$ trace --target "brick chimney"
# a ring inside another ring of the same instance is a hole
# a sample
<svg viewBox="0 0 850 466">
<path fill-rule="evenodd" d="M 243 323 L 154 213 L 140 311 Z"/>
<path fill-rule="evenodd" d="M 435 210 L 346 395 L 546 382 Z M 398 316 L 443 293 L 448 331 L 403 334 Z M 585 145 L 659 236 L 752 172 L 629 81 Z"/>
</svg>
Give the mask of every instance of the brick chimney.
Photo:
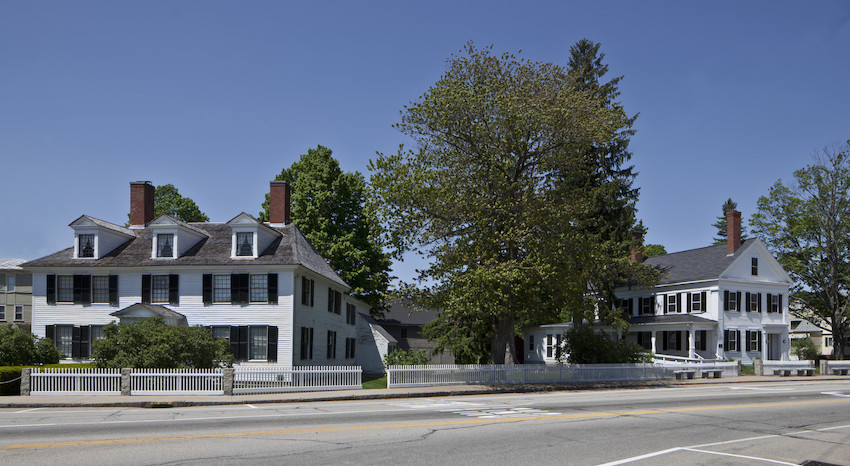
<svg viewBox="0 0 850 466">
<path fill-rule="evenodd" d="M 736 249 L 742 244 L 741 231 L 741 212 L 734 210 L 726 211 L 727 227 L 727 254 L 732 255 Z"/>
<path fill-rule="evenodd" d="M 291 188 L 287 182 L 283 181 L 270 181 L 269 224 L 286 224 L 290 222 L 290 210 Z"/>
<path fill-rule="evenodd" d="M 130 228 L 135 228 L 140 229 L 153 220 L 154 216 L 154 200 L 155 188 L 150 181 L 137 181 L 130 183 L 131 191 L 130 222 Z"/>
<path fill-rule="evenodd" d="M 643 254 L 643 232 L 639 230 L 632 230 L 632 241 L 634 246 L 631 252 L 631 262 L 639 264 L 643 263 L 644 259 Z"/>
</svg>

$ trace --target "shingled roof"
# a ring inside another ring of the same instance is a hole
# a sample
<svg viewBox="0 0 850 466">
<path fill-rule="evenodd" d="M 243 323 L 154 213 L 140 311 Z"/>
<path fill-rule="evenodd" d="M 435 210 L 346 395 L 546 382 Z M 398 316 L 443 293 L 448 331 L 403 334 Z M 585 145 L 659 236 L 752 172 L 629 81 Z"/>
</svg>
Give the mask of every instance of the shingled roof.
<svg viewBox="0 0 850 466">
<path fill-rule="evenodd" d="M 73 258 L 73 246 L 50 255 L 22 264 L 23 267 L 47 267 L 56 268 L 65 267 L 82 268 L 115 267 L 156 267 L 167 268 L 177 266 L 215 266 L 278 265 L 300 265 L 343 286 L 348 286 L 309 242 L 293 223 L 270 228 L 282 235 L 254 260 L 235 260 L 231 258 L 231 227 L 222 223 L 189 223 L 194 230 L 203 232 L 210 237 L 201 240 L 192 248 L 180 257 L 172 260 L 151 259 L 151 252 L 153 232 L 150 228 L 135 230 L 136 236 L 97 260 L 82 260 Z"/>
<path fill-rule="evenodd" d="M 723 243 L 711 246 L 663 255 L 653 256 L 646 259 L 643 263 L 666 273 L 661 279 L 660 284 L 666 284 L 716 279 L 728 268 L 730 264 L 754 244 L 755 240 L 744 240 L 741 245 L 735 251 L 733 255 L 727 255 L 727 245 Z"/>
</svg>

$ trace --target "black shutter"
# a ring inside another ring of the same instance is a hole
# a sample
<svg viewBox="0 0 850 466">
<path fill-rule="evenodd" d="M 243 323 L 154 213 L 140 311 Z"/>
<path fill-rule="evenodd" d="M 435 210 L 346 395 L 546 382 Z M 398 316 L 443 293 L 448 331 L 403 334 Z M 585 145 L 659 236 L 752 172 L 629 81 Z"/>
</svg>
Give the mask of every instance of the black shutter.
<svg viewBox="0 0 850 466">
<path fill-rule="evenodd" d="M 45 338 L 49 339 L 49 340 L 54 342 L 54 346 L 55 344 L 55 326 L 53 325 L 49 325 L 45 326 Z"/>
<path fill-rule="evenodd" d="M 302 276 L 301 285 L 301 301 L 302 305 L 307 305 L 309 304 L 308 295 L 309 291 L 308 284 L 306 277 Z"/>
<path fill-rule="evenodd" d="M 84 295 L 83 290 L 84 286 L 83 282 L 84 276 L 75 274 L 72 278 L 73 288 L 73 304 L 85 304 L 84 299 Z M 90 305 L 90 299 L 89 302 Z"/>
<path fill-rule="evenodd" d="M 80 304 L 91 305 L 91 275 L 79 275 L 80 287 Z"/>
<path fill-rule="evenodd" d="M 762 350 L 762 335 L 761 331 L 758 331 L 757 335 L 758 343 L 758 347 L 757 349 L 760 353 Z"/>
<path fill-rule="evenodd" d="M 762 312 L 762 294 L 760 293 L 758 293 L 758 298 L 757 303 L 758 307 L 757 311 L 760 312 Z"/>
<path fill-rule="evenodd" d="M 267 277 L 267 285 L 268 287 L 267 292 L 268 300 L 268 304 L 278 304 L 278 274 L 274 273 L 269 273 Z"/>
<path fill-rule="evenodd" d="M 248 302 L 249 274 L 231 274 L 231 304 L 247 304 Z"/>
<path fill-rule="evenodd" d="M 743 309 L 742 304 L 741 296 L 741 292 L 740 291 L 736 293 L 737 301 L 737 311 L 741 311 Z"/>
<path fill-rule="evenodd" d="M 693 309 L 692 304 L 693 302 L 692 293 L 687 293 L 686 306 L 687 307 L 686 312 L 690 313 Z"/>
<path fill-rule="evenodd" d="M 307 327 L 300 327 L 300 359 L 304 360 L 307 356 L 307 340 L 306 342 L 307 334 Z"/>
<path fill-rule="evenodd" d="M 269 362 L 277 362 L 278 344 L 278 328 L 275 326 L 269 326 L 268 329 L 268 358 L 267 358 Z"/>
<path fill-rule="evenodd" d="M 698 349 L 702 351 L 706 351 L 707 345 L 707 331 L 705 330 L 700 330 L 700 345 Z"/>
<path fill-rule="evenodd" d="M 90 358 L 90 326 L 80 326 L 80 336 L 79 340 L 80 352 L 80 358 Z"/>
<path fill-rule="evenodd" d="M 145 304 L 150 304 L 151 300 L 151 275 L 147 274 L 142 275 L 141 303 Z"/>
<path fill-rule="evenodd" d="M 700 293 L 700 306 L 701 312 L 707 312 L 707 295 L 705 291 L 704 291 Z"/>
<path fill-rule="evenodd" d="M 330 314 L 334 311 L 334 295 L 335 293 L 333 289 L 329 287 L 328 290 L 328 307 L 327 309 Z"/>
<path fill-rule="evenodd" d="M 668 348 L 668 333 L 667 331 L 663 331 L 662 334 L 662 350 L 667 350 Z"/>
<path fill-rule="evenodd" d="M 179 274 L 169 274 L 169 304 L 174 305 L 179 305 Z"/>
<path fill-rule="evenodd" d="M 777 312 L 779 312 L 781 313 L 783 308 L 782 307 L 782 294 L 778 295 L 777 294 L 778 308 Z"/>
<path fill-rule="evenodd" d="M 752 311 L 750 304 L 751 293 L 747 292 L 746 294 L 745 292 L 745 304 L 744 309 L 748 312 Z"/>
<path fill-rule="evenodd" d="M 80 339 L 80 327 L 74 326 L 72 330 L 72 352 L 71 357 L 78 360 L 81 356 Z"/>
<path fill-rule="evenodd" d="M 46 275 L 46 298 L 47 304 L 52 305 L 56 304 L 56 275 L 52 274 Z"/>
<path fill-rule="evenodd" d="M 314 328 L 310 327 L 312 328 L 307 329 L 309 330 L 309 342 L 308 353 L 309 359 L 313 359 L 314 333 Z"/>
<path fill-rule="evenodd" d="M 724 305 L 723 307 L 724 311 L 728 311 L 729 309 L 729 292 L 728 290 L 724 290 Z"/>
<path fill-rule="evenodd" d="M 724 330 L 724 349 L 727 351 L 731 351 L 731 349 L 729 347 L 729 330 Z"/>
<path fill-rule="evenodd" d="M 109 275 L 108 282 L 109 280 L 109 304 L 112 306 L 119 306 L 118 291 L 118 275 Z"/>
<path fill-rule="evenodd" d="M 203 304 L 208 305 L 212 304 L 213 298 L 213 292 L 212 288 L 213 278 L 212 274 L 203 274 L 202 279 L 202 290 Z"/>
<path fill-rule="evenodd" d="M 238 359 L 243 360 L 249 360 L 249 326 L 239 326 L 239 338 Z"/>
<path fill-rule="evenodd" d="M 736 350 L 740 351 L 741 347 L 741 343 L 740 342 L 741 338 L 741 334 L 740 330 L 735 330 L 736 334 L 737 346 Z"/>
<path fill-rule="evenodd" d="M 676 293 L 676 312 L 679 313 L 683 312 L 681 300 L 681 296 L 682 296 L 680 293 Z"/>
<path fill-rule="evenodd" d="M 234 359 L 238 359 L 239 345 L 239 327 L 235 326 L 230 326 L 230 337 L 229 341 L 231 354 L 234 356 Z"/>
<path fill-rule="evenodd" d="M 315 281 L 311 279 L 309 280 L 310 294 L 309 292 L 310 300 L 309 304 L 312 308 L 314 306 L 315 288 Z"/>
</svg>

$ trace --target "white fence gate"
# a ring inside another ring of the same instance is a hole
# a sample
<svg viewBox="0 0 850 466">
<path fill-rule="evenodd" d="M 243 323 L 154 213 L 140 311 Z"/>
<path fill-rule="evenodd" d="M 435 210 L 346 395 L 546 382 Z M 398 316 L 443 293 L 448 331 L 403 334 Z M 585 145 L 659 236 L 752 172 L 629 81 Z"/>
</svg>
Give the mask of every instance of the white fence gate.
<svg viewBox="0 0 850 466">
<path fill-rule="evenodd" d="M 222 384 L 222 369 L 132 369 L 130 373 L 130 395 L 221 395 L 225 393 Z"/>
<path fill-rule="evenodd" d="M 282 366 L 235 366 L 233 394 L 264 393 L 358 389 L 362 389 L 362 368 L 358 366 L 298 366 L 294 367 Z"/>
<path fill-rule="evenodd" d="M 71 368 L 43 368 L 32 370 L 30 381 L 31 386 L 30 395 L 121 395 L 121 373 L 119 369 Z"/>
</svg>

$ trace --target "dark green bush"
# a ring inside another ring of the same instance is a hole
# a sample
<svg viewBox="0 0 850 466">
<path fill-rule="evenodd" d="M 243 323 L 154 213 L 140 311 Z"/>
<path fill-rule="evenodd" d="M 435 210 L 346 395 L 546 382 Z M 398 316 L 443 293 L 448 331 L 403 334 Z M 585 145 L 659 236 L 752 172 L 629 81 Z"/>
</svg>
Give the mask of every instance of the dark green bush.
<svg viewBox="0 0 850 466">
<path fill-rule="evenodd" d="M 18 366 L 4 366 L 0 368 L 0 395 L 20 395 L 20 380 L 9 382 L 21 376 L 22 367 Z"/>
<path fill-rule="evenodd" d="M 568 362 L 574 364 L 617 364 L 649 362 L 649 357 L 645 355 L 642 347 L 625 339 L 617 340 L 613 339 L 606 334 L 594 332 L 590 327 L 581 327 L 567 332 L 565 340 L 565 350 Z"/>
<path fill-rule="evenodd" d="M 385 366 L 398 365 L 422 365 L 427 364 L 430 358 L 424 350 L 416 350 L 410 349 L 406 351 L 397 349 L 387 354 L 384 359 Z"/>
<path fill-rule="evenodd" d="M 43 364 L 57 363 L 63 355 L 54 347 L 53 342 L 45 338 L 39 339 L 27 331 L 10 324 L 0 326 L 0 366 L 9 366 Z"/>
</svg>

